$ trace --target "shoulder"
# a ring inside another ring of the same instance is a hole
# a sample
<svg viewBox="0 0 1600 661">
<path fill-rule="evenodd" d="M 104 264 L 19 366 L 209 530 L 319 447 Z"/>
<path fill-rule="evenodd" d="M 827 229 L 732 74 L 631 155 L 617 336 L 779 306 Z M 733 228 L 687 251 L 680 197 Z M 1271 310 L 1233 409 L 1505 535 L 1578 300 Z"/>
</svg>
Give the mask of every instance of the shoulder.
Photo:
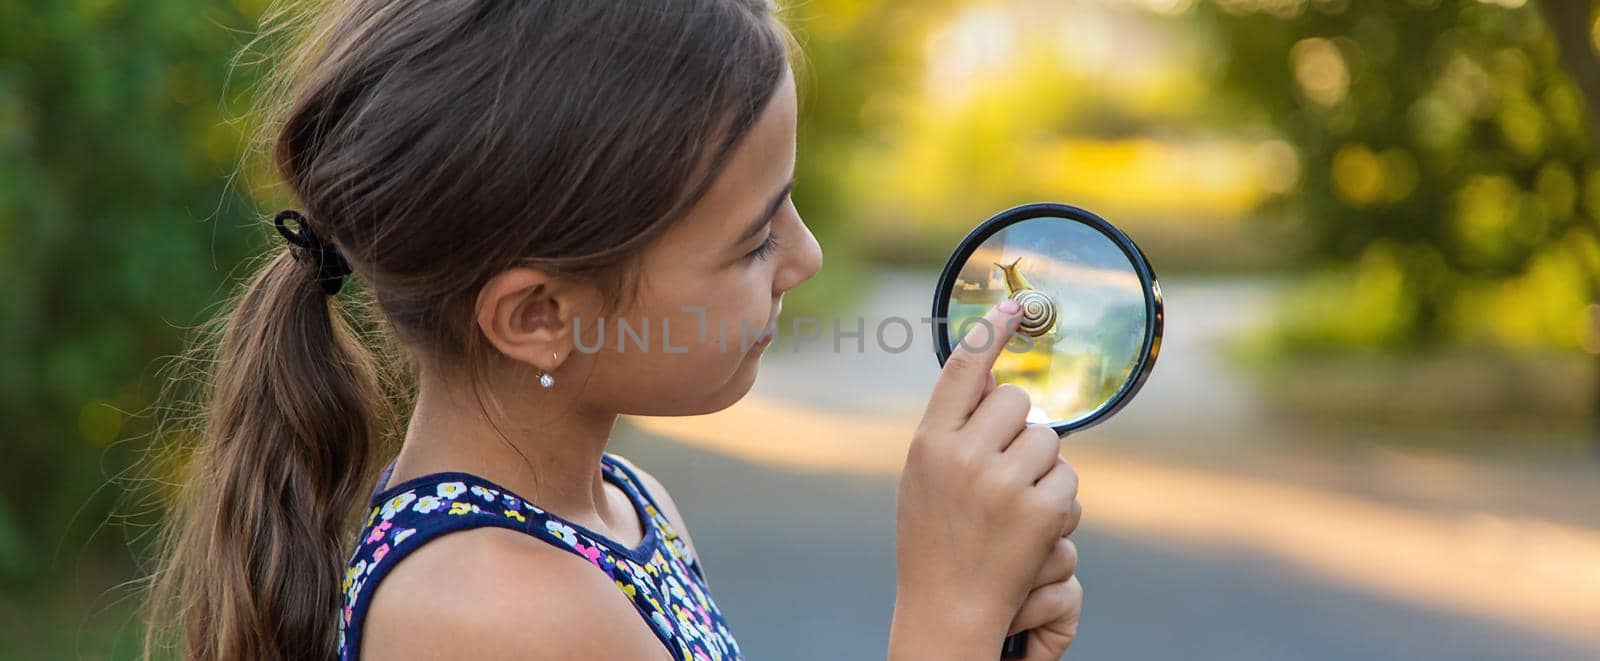
<svg viewBox="0 0 1600 661">
<path fill-rule="evenodd" d="M 664 485 L 652 475 L 621 455 L 614 453 L 607 453 L 637 475 L 641 484 L 657 501 L 672 527 L 683 540 L 690 553 L 698 564 L 700 556 L 695 548 L 687 526 L 678 508 Z"/>
<path fill-rule="evenodd" d="M 361 651 L 364 658 L 399 659 L 419 658 L 548 659 L 591 658 L 661 658 L 666 650 L 647 626 L 621 626 L 617 623 L 640 622 L 636 610 L 609 579 L 586 560 L 513 530 L 482 528 L 443 535 L 415 551 L 392 569 L 374 593 L 362 628 Z"/>
</svg>

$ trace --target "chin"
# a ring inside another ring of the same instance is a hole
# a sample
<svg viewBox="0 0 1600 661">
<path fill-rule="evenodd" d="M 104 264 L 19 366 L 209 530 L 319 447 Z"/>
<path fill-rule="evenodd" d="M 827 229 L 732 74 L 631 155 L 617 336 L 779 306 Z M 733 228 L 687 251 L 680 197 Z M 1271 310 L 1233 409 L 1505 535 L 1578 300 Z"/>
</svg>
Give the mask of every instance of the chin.
<svg viewBox="0 0 1600 661">
<path fill-rule="evenodd" d="M 692 371 L 675 373 L 673 379 L 654 380 L 652 388 L 646 393 L 622 385 L 616 387 L 627 389 L 627 403 L 621 405 L 619 412 L 630 415 L 661 417 L 678 417 L 710 414 L 726 409 L 744 398 L 752 389 L 757 377 L 763 351 L 750 351 L 739 357 L 738 362 L 720 369 L 703 369 L 708 366 L 701 362 L 698 376 Z"/>
<path fill-rule="evenodd" d="M 751 354 L 725 382 L 721 387 L 711 393 L 691 409 L 666 415 L 680 416 L 701 415 L 718 412 L 731 406 L 745 397 L 753 387 L 759 370 L 759 354 Z"/>
</svg>

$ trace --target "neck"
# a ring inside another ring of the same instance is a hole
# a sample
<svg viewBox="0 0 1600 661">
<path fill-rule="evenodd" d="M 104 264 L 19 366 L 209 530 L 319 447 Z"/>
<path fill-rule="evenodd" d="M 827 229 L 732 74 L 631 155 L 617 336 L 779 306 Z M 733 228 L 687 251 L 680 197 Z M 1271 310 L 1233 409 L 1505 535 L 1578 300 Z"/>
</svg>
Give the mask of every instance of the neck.
<svg viewBox="0 0 1600 661">
<path fill-rule="evenodd" d="M 495 400 L 486 386 L 481 406 L 470 383 L 422 371 L 417 399 L 390 484 L 432 473 L 451 471 L 469 472 L 495 482 L 556 515 L 601 529 L 626 526 L 631 510 L 623 511 L 617 500 L 607 497 L 599 465 L 618 415 L 589 411 L 571 398 L 575 395 L 561 390 L 543 391 L 536 388 L 493 388 Z"/>
</svg>

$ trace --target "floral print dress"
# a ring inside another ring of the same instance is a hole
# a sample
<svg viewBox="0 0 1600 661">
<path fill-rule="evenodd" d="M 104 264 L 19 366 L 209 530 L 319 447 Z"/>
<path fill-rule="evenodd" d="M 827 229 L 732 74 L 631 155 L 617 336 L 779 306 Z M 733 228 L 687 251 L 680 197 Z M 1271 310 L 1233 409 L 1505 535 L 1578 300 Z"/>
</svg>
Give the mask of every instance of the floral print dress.
<svg viewBox="0 0 1600 661">
<path fill-rule="evenodd" d="M 343 579 L 344 603 L 338 619 L 340 660 L 353 661 L 359 659 L 363 617 L 378 584 L 406 555 L 440 535 L 471 528 L 496 527 L 517 530 L 587 559 L 597 571 L 604 572 L 635 607 L 673 657 L 685 661 L 729 661 L 743 658 L 722 614 L 712 600 L 699 565 L 632 470 L 607 452 L 601 459 L 602 476 L 617 485 L 628 495 L 645 527 L 645 537 L 633 548 L 549 513 L 504 488 L 472 474 L 455 472 L 430 474 L 376 492 L 372 499 L 372 507 Z M 388 470 L 378 484 L 388 482 Z"/>
</svg>

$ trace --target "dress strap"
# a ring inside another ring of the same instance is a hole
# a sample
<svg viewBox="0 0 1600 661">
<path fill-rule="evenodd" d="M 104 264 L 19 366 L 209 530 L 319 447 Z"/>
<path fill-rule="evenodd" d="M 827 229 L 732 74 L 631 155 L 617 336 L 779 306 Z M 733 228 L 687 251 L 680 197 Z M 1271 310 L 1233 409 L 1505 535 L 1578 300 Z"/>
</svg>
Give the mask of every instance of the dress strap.
<svg viewBox="0 0 1600 661">
<path fill-rule="evenodd" d="M 699 580 L 704 581 L 703 571 L 697 558 L 680 535 L 676 531 L 656 500 L 626 461 L 610 453 L 603 453 L 602 458 L 603 465 L 609 466 L 620 473 L 624 490 L 634 497 L 643 498 L 644 511 L 649 515 L 652 525 L 656 527 L 667 549 L 673 557 L 683 561 Z"/>
<path fill-rule="evenodd" d="M 624 473 L 601 468 L 605 477 L 627 492 L 646 531 L 638 546 L 631 547 L 549 512 L 505 488 L 474 474 L 451 472 L 431 474 L 383 488 L 381 483 L 343 579 L 344 605 L 339 620 L 341 658 L 351 660 L 358 658 L 363 619 L 376 585 L 406 556 L 431 540 L 458 531 L 489 527 L 518 531 L 579 556 L 612 579 L 672 652 L 679 650 L 673 639 L 679 627 L 663 604 L 669 603 L 671 552 L 655 522 L 661 515 Z"/>
<path fill-rule="evenodd" d="M 338 618 L 339 656 L 343 661 L 356 661 L 360 658 L 363 619 L 378 584 L 403 558 L 434 539 L 458 531 L 489 527 L 515 530 L 582 557 L 613 581 L 675 659 L 735 661 L 743 658 L 722 614 L 711 599 L 701 571 L 636 473 L 621 458 L 604 454 L 599 467 L 603 478 L 623 488 L 644 526 L 644 538 L 633 548 L 540 508 L 524 498 L 484 478 L 461 472 L 434 473 L 391 485 L 387 469 L 372 500 L 370 511 L 348 564 L 343 583 L 344 605 Z"/>
</svg>

